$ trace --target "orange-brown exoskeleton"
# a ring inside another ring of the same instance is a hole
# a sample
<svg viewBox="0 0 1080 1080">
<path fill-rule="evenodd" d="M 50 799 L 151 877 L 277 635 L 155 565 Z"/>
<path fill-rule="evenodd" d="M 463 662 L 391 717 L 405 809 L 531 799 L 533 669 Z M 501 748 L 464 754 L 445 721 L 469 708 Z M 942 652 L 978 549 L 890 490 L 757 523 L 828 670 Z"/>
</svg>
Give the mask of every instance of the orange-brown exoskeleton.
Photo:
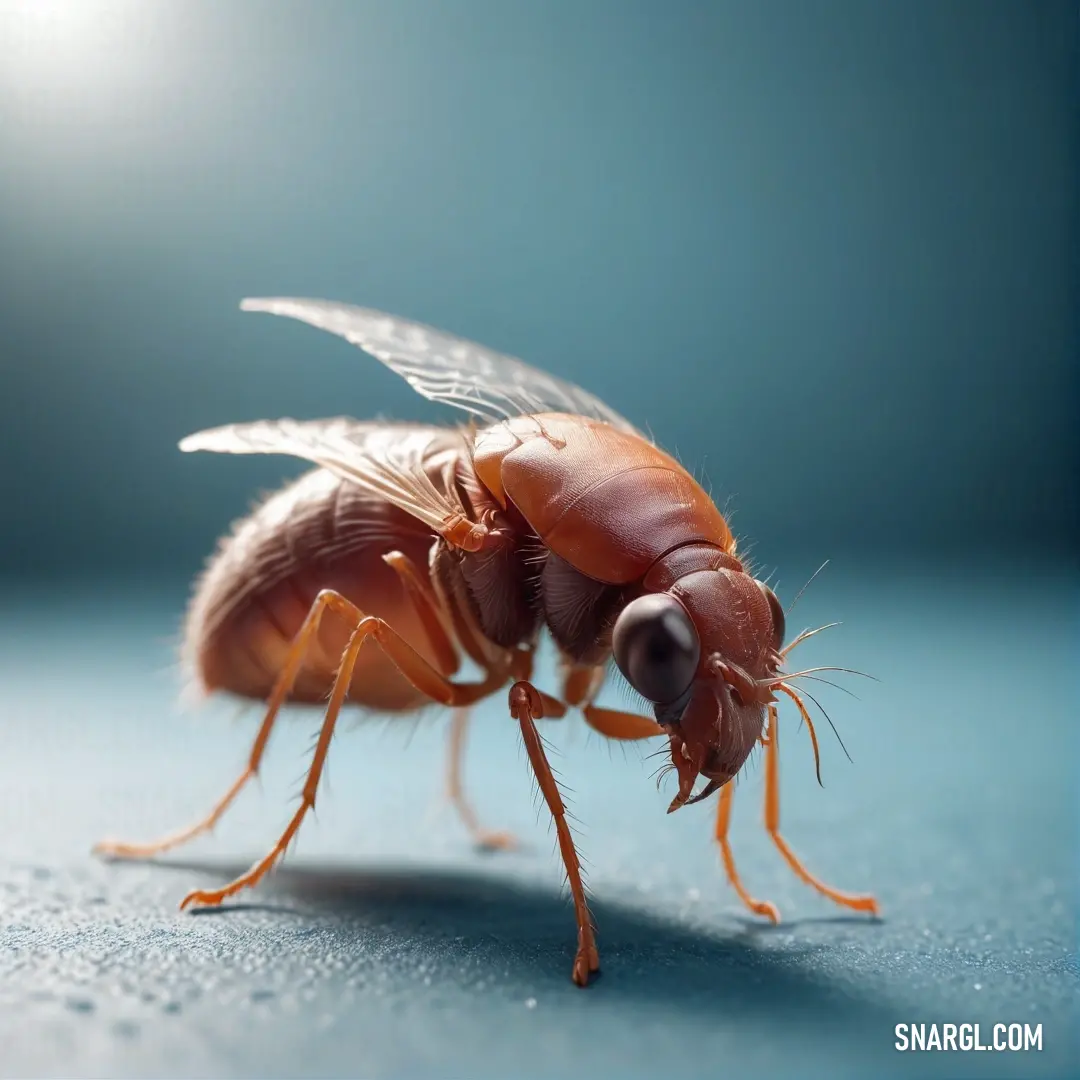
<svg viewBox="0 0 1080 1080">
<path fill-rule="evenodd" d="M 193 891 L 181 905 L 213 905 L 259 881 L 282 856 L 314 801 L 336 722 L 345 701 L 386 712 L 405 713 L 435 702 L 452 708 L 450 792 L 478 841 L 506 847 L 510 837 L 481 830 L 460 789 L 457 764 L 469 706 L 509 686 L 508 703 L 554 823 L 575 906 L 578 936 L 572 979 L 584 986 L 599 964 L 594 930 L 563 802 L 534 722 L 578 707 L 589 726 L 613 740 L 667 738 L 679 786 L 668 812 L 720 791 L 715 833 L 728 876 L 741 899 L 755 912 L 777 920 L 775 906 L 752 899 L 739 880 L 726 838 L 734 779 L 757 744 L 765 746 L 766 827 L 797 876 L 841 905 L 874 914 L 874 899 L 838 893 L 807 872 L 779 834 L 777 692 L 790 697 L 814 734 L 808 712 L 781 665 L 802 634 L 785 647 L 784 612 L 772 590 L 745 569 L 726 521 L 694 477 L 625 419 L 589 393 L 482 346 L 378 312 L 312 299 L 245 300 L 243 308 L 292 317 L 345 337 L 406 379 L 421 395 L 471 412 L 469 425 L 455 428 L 336 419 L 259 421 L 205 431 L 183 440 L 182 450 L 295 455 L 317 465 L 236 526 L 199 582 L 186 620 L 185 655 L 201 687 L 269 701 L 245 769 L 210 813 L 191 827 L 148 844 L 102 843 L 98 850 L 118 857 L 150 856 L 210 830 L 259 766 L 277 714 L 286 700 L 328 704 L 298 810 L 268 855 L 221 889 Z M 653 707 L 653 717 L 599 707 L 594 702 L 610 660 Z M 531 683 L 534 649 L 546 629 L 561 657 L 562 692 L 548 695 Z M 453 681 L 463 652 L 481 668 L 478 681 Z"/>
</svg>

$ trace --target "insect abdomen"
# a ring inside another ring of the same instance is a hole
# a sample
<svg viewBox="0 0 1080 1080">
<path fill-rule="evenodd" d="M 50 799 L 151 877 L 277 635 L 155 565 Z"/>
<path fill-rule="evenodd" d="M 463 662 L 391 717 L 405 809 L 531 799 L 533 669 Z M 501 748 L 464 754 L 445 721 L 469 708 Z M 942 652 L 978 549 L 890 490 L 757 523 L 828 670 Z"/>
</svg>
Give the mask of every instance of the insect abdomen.
<svg viewBox="0 0 1080 1080">
<path fill-rule="evenodd" d="M 320 590 L 331 589 L 344 595 L 365 613 L 386 618 L 419 652 L 428 657 L 431 648 L 395 571 L 383 561 L 383 554 L 398 549 L 425 568 L 434 534 L 409 514 L 321 469 L 306 474 L 276 493 L 236 526 L 211 559 L 189 607 L 184 646 L 186 665 L 203 691 L 221 690 L 256 699 L 267 698 L 286 659 L 291 644 Z M 368 644 L 361 650 L 350 692 L 352 702 L 384 710 L 411 709 L 425 700 L 392 666 L 377 647 Z M 327 611 L 290 700 L 321 703 L 329 692 L 351 629 L 341 617 Z"/>
</svg>

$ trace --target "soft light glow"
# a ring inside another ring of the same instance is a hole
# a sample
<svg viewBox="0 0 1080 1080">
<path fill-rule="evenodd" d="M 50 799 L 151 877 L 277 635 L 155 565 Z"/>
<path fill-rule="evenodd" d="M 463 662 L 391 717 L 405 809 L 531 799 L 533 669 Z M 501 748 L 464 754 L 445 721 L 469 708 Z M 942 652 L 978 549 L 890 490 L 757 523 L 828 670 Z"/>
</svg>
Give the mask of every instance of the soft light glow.
<svg viewBox="0 0 1080 1080">
<path fill-rule="evenodd" d="M 0 88 L 6 96 L 68 100 L 110 94 L 145 68 L 145 37 L 155 4 L 119 0 L 0 0 Z"/>
</svg>

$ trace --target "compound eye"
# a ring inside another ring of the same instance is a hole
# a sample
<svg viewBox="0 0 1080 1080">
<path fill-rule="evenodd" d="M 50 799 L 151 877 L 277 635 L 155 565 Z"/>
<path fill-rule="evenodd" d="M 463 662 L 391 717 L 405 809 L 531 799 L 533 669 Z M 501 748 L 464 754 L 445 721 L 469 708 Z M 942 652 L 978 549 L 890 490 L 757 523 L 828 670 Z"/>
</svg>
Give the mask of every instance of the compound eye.
<svg viewBox="0 0 1080 1080">
<path fill-rule="evenodd" d="M 783 608 L 775 594 L 770 587 L 763 582 L 755 579 L 755 583 L 759 586 L 768 601 L 772 618 L 773 632 L 772 644 L 774 649 L 779 651 L 783 643 L 786 632 L 786 619 Z"/>
<path fill-rule="evenodd" d="M 668 593 L 654 593 L 639 597 L 628 604 L 617 618 L 613 633 L 612 648 L 616 663 L 633 687 L 653 704 L 665 704 L 675 701 L 687 690 L 696 673 L 700 656 L 700 641 L 695 627 L 684 607 Z"/>
</svg>

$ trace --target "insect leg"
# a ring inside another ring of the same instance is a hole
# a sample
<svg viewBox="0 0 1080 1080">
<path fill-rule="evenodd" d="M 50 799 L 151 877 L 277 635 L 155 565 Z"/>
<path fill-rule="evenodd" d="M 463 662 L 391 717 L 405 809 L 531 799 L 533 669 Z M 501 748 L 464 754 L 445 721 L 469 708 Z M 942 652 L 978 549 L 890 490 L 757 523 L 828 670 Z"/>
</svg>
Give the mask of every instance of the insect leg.
<svg viewBox="0 0 1080 1080">
<path fill-rule="evenodd" d="M 251 749 L 247 765 L 231 786 L 206 816 L 188 827 L 147 843 L 131 843 L 107 840 L 95 845 L 94 852 L 108 857 L 133 859 L 148 858 L 177 847 L 204 833 L 211 831 L 240 792 L 257 773 L 278 713 L 292 689 L 310 644 L 327 609 L 333 610 L 355 624 L 361 617 L 359 610 L 341 595 L 328 589 L 317 595 L 291 645 L 286 662 L 277 679 L 267 704 L 267 712 Z"/>
<path fill-rule="evenodd" d="M 447 676 L 456 672 L 459 666 L 459 657 L 440 615 L 440 604 L 431 586 L 430 578 L 425 578 L 411 560 L 401 552 L 393 551 L 382 557 L 399 575 L 423 623 L 430 643 L 439 661 L 438 668 L 441 674 Z M 447 794 L 474 840 L 481 848 L 492 850 L 508 850 L 516 847 L 516 840 L 511 833 L 486 830 L 481 825 L 463 791 L 461 780 L 461 762 L 469 714 L 466 708 L 454 710 L 450 727 L 447 772 Z"/>
<path fill-rule="evenodd" d="M 664 734 L 663 729 L 651 718 L 635 714 L 588 705 L 582 707 L 583 714 L 588 725 L 606 737 L 619 740 L 632 741 L 653 737 Z"/>
<path fill-rule="evenodd" d="M 490 693 L 506 677 L 498 673 L 479 683 L 454 684 L 441 675 L 382 619 L 365 615 L 350 604 L 358 619 L 341 661 L 302 794 L 301 804 L 271 851 L 246 872 L 222 888 L 214 890 L 193 890 L 181 902 L 181 909 L 193 904 L 215 905 L 245 888 L 252 887 L 270 871 L 295 837 L 307 813 L 314 808 L 317 790 L 339 714 L 350 686 L 359 650 L 368 637 L 374 638 L 401 673 L 418 689 L 443 704 L 461 706 L 469 704 Z"/>
<path fill-rule="evenodd" d="M 439 613 L 440 607 L 431 587 L 430 580 L 424 577 L 410 558 L 399 551 L 392 551 L 383 556 L 383 560 L 397 573 L 405 588 L 413 607 L 419 615 L 429 641 L 436 655 L 440 673 L 446 676 L 456 673 L 460 665 L 459 656 Z"/>
<path fill-rule="evenodd" d="M 720 789 L 715 835 L 721 849 L 721 855 L 729 881 L 743 903 L 756 914 L 767 917 L 775 924 L 780 922 L 780 915 L 776 905 L 769 901 L 758 901 L 748 893 L 742 883 L 733 858 L 728 837 L 734 786 L 734 780 L 730 780 Z"/>
<path fill-rule="evenodd" d="M 877 915 L 879 910 L 876 898 L 866 895 L 854 895 L 841 892 L 826 885 L 807 871 L 779 833 L 779 757 L 777 731 L 777 711 L 775 706 L 769 706 L 768 732 L 765 745 L 765 826 L 776 846 L 794 873 L 804 882 L 840 906 Z"/>
<path fill-rule="evenodd" d="M 591 703 L 599 692 L 606 678 L 606 668 L 602 665 L 588 665 L 576 663 L 568 657 L 564 656 L 559 659 L 562 689 L 562 700 L 572 707 L 580 706 Z"/>
<path fill-rule="evenodd" d="M 560 848 L 573 900 L 578 930 L 578 946 L 572 970 L 572 979 L 579 986 L 586 986 L 591 973 L 599 970 L 599 959 L 592 916 L 588 906 L 581 876 L 580 863 L 566 818 L 565 807 L 556 781 L 551 771 L 535 722 L 544 716 L 544 698 L 530 682 L 518 681 L 510 688 L 509 698 L 510 714 L 518 721 L 532 768 L 555 824 Z"/>
<path fill-rule="evenodd" d="M 663 734 L 663 729 L 653 720 L 647 717 L 620 711 L 597 707 L 592 704 L 605 681 L 606 669 L 603 665 L 589 666 L 575 664 L 565 659 L 562 665 L 562 698 L 569 706 L 579 706 L 588 725 L 607 738 L 631 741 Z"/>
<path fill-rule="evenodd" d="M 509 832 L 488 830 L 482 827 L 463 789 L 461 779 L 461 764 L 470 710 L 461 708 L 454 711 L 450 727 L 447 768 L 447 794 L 476 844 L 485 850 L 512 850 L 518 846 L 516 838 Z"/>
</svg>

